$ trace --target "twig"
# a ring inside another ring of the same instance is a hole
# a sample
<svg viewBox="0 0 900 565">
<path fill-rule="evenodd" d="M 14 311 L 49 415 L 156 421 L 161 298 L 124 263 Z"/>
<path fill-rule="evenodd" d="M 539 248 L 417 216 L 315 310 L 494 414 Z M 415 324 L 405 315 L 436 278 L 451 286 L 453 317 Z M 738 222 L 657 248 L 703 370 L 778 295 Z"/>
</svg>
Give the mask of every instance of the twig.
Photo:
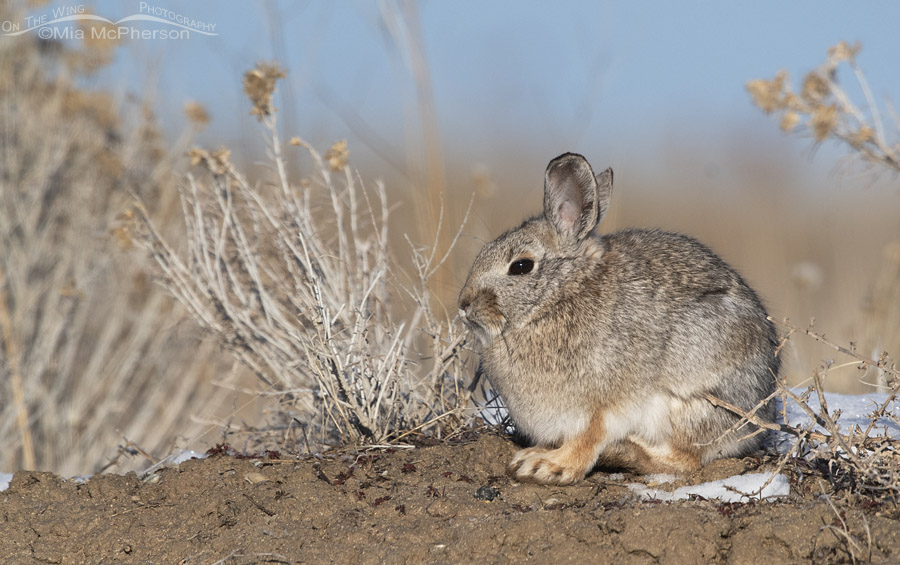
<svg viewBox="0 0 900 565">
<path fill-rule="evenodd" d="M 0 268 L 0 333 L 5 349 L 5 356 L 10 374 L 10 383 L 12 390 L 13 402 L 16 407 L 16 422 L 22 446 L 22 468 L 28 470 L 34 470 L 36 463 L 34 444 L 29 423 L 29 415 L 25 392 L 19 365 L 19 358 L 13 331 L 12 320 L 8 306 L 8 293 L 6 289 L 6 277 L 4 271 Z"/>
<path fill-rule="evenodd" d="M 816 333 L 809 329 L 804 329 L 791 325 L 787 320 L 781 321 L 776 320 L 769 316 L 768 320 L 776 324 L 791 330 L 791 333 L 796 332 L 801 332 L 835 350 L 858 360 L 866 366 L 874 367 L 889 373 L 896 377 L 900 377 L 900 370 L 893 367 L 888 367 L 881 361 L 877 361 L 866 357 L 853 350 L 841 346 L 829 340 L 823 335 Z"/>
</svg>

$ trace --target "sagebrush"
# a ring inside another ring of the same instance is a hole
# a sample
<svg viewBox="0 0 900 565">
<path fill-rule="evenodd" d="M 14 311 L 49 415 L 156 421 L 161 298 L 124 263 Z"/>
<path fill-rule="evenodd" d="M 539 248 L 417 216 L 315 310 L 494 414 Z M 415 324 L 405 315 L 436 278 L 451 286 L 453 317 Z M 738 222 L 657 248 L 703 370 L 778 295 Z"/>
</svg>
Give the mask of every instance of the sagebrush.
<svg viewBox="0 0 900 565">
<path fill-rule="evenodd" d="M 182 253 L 159 233 L 142 205 L 135 208 L 137 241 L 150 251 L 160 270 L 160 281 L 223 346 L 254 371 L 260 382 L 259 394 L 280 399 L 280 408 L 270 415 L 269 425 L 255 433 L 272 434 L 299 447 L 351 443 L 384 444 L 421 432 L 442 436 L 470 425 L 474 414 L 463 378 L 465 337 L 456 319 L 438 317 L 432 309 L 428 281 L 443 260 L 426 248 L 411 247 L 413 269 L 406 271 L 389 248 L 390 206 L 382 183 L 366 186 L 349 165 L 346 142 L 337 142 L 324 155 L 296 136 L 283 148 L 272 103 L 276 81 L 285 74 L 274 64 L 261 64 L 245 74 L 244 88 L 267 135 L 270 179 L 253 184 L 231 163 L 229 150 L 192 150 L 191 158 L 200 171 L 190 175 L 180 193 L 187 236 Z M 289 157 L 306 173 L 302 179 L 289 179 Z"/>
</svg>

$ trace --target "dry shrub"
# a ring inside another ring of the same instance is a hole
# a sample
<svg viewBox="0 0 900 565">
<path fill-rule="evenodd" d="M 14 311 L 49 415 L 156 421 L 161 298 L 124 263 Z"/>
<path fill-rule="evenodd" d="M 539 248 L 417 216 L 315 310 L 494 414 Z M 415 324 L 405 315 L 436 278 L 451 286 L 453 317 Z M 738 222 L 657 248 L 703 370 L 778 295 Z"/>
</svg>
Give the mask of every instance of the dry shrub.
<svg viewBox="0 0 900 565">
<path fill-rule="evenodd" d="M 824 477 L 831 486 L 831 491 L 824 494 L 840 496 L 845 501 L 870 509 L 888 503 L 896 513 L 900 507 L 900 436 L 896 435 L 900 427 L 900 371 L 888 355 L 884 354 L 878 359 L 871 359 L 858 352 L 852 344 L 848 347 L 838 345 L 816 331 L 812 325 L 802 329 L 786 321 L 773 321 L 785 332 L 776 354 L 780 354 L 795 335 L 804 335 L 824 345 L 850 360 L 850 365 L 856 365 L 861 380 L 873 372 L 880 374 L 879 383 L 867 383 L 873 387 L 889 391 L 885 398 L 872 406 L 871 411 L 866 415 L 868 423 L 865 428 L 855 425 L 849 428 L 841 424 L 841 410 L 829 406 L 825 392 L 830 373 L 840 366 L 831 359 L 815 370 L 810 378 L 798 387 L 790 387 L 782 377 L 778 379 L 776 391 L 748 412 L 708 394 L 707 399 L 716 406 L 729 410 L 743 418 L 729 431 L 740 430 L 749 422 L 759 426 L 758 433 L 768 430 L 776 433 L 771 442 L 779 451 L 775 474 L 785 469 L 794 473 L 797 482 L 802 483 L 811 476 Z M 780 422 L 769 422 L 757 417 L 756 412 L 773 397 L 781 400 Z M 791 422 L 788 413 L 792 411 L 795 406 L 809 420 L 807 425 Z M 765 483 L 755 494 L 760 493 L 769 483 Z"/>
<path fill-rule="evenodd" d="M 0 172 L 0 408 L 0 470 L 43 469 L 66 475 L 95 472 L 117 452 L 118 445 L 130 441 L 153 453 L 168 452 L 181 434 L 198 434 L 202 427 L 190 421 L 192 413 L 222 402 L 223 393 L 203 385 L 215 368 L 215 344 L 198 342 L 183 311 L 160 292 L 154 292 L 136 254 L 121 251 L 129 242 L 127 233 L 117 229 L 117 217 L 130 201 L 126 185 L 154 204 L 154 213 L 165 214 L 170 165 L 149 115 L 129 127 L 121 121 L 116 102 L 106 94 L 77 87 L 77 80 L 98 63 L 94 46 L 68 46 L 25 35 L 0 41 Z M 0 7 L 0 20 L 17 20 L 9 3 Z M 122 462 L 120 471 L 145 465 L 144 459 Z"/>
<path fill-rule="evenodd" d="M 278 134 L 272 98 L 277 79 L 285 75 L 275 64 L 265 64 L 246 73 L 243 85 L 267 134 L 273 182 L 253 184 L 230 162 L 230 151 L 194 149 L 189 155 L 200 173 L 189 176 L 181 194 L 187 246 L 182 253 L 161 235 L 142 206 L 136 207 L 136 240 L 150 251 L 158 266 L 162 283 L 191 313 L 197 322 L 257 375 L 261 387 L 257 394 L 278 398 L 281 406 L 266 428 L 251 432 L 294 446 L 353 443 L 380 444 L 402 440 L 414 432 L 430 432 L 439 437 L 460 430 L 472 422 L 468 391 L 461 382 L 464 338 L 458 321 L 440 318 L 432 311 L 428 282 L 443 260 L 428 250 L 413 248 L 414 278 L 401 285 L 403 270 L 388 249 L 389 208 L 384 187 L 379 183 L 367 188 L 348 165 L 349 153 L 345 141 L 334 144 L 324 156 L 296 136 L 284 153 Z M 287 156 L 309 162 L 308 177 L 296 182 L 288 178 Z"/>
<path fill-rule="evenodd" d="M 860 351 L 854 342 L 845 347 L 816 332 L 812 323 L 804 329 L 782 321 L 785 335 L 782 347 L 795 335 L 805 335 L 848 358 L 850 363 L 837 364 L 831 359 L 814 371 L 805 390 L 791 389 L 781 382 L 777 393 L 785 405 L 795 404 L 811 419 L 810 425 L 803 429 L 784 424 L 766 423 L 765 427 L 787 433 L 795 438 L 778 466 L 793 462 L 792 468 L 799 474 L 814 473 L 827 478 L 834 491 L 874 505 L 890 502 L 896 511 L 900 496 L 900 439 L 888 431 L 900 427 L 898 392 L 900 388 L 900 374 L 887 350 L 900 347 L 900 254 L 895 242 L 886 248 L 881 272 L 871 293 L 868 306 L 865 343 L 874 346 L 870 353 Z M 900 171 L 900 121 L 895 121 L 893 128 L 885 127 L 864 75 L 855 61 L 861 47 L 842 42 L 828 49 L 826 63 L 806 75 L 799 93 L 793 90 L 788 73 L 781 69 L 773 80 L 753 80 L 746 86 L 755 104 L 766 113 L 780 113 L 782 130 L 789 132 L 802 128 L 818 143 L 831 139 L 847 145 L 855 156 L 881 170 Z M 857 365 L 860 382 L 880 392 L 887 392 L 886 399 L 873 408 L 867 428 L 841 432 L 840 410 L 829 409 L 824 392 L 830 372 L 848 365 Z M 854 103 L 839 80 L 839 70 L 844 64 L 850 68 L 866 101 L 864 109 Z M 848 549 L 854 561 L 865 557 L 858 543 L 848 537 Z M 753 414 L 743 414 L 749 421 L 758 421 Z"/>
</svg>

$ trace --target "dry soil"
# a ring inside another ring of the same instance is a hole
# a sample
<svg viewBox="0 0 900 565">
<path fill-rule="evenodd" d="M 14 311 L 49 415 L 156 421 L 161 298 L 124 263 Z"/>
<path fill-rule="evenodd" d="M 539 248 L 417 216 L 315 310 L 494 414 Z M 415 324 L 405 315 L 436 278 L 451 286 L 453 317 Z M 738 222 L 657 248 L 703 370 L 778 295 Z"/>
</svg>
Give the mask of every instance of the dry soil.
<svg viewBox="0 0 900 565">
<path fill-rule="evenodd" d="M 900 531 L 897 508 L 830 492 L 826 481 L 793 473 L 790 498 L 737 505 L 699 499 L 672 503 L 636 500 L 626 483 L 647 482 L 639 476 L 595 472 L 577 486 L 553 487 L 514 483 L 504 473 L 505 464 L 518 447 L 507 437 L 485 432 L 458 441 L 407 449 L 336 453 L 329 456 L 296 460 L 271 452 L 248 458 L 222 452 L 163 470 L 142 479 L 135 475 L 101 475 L 80 483 L 42 472 L 18 472 L 0 499 L 0 563 L 469 563 L 761 563 L 848 562 L 855 559 L 900 563 Z M 697 483 L 770 468 L 770 463 L 754 458 L 716 462 L 678 484 Z"/>
</svg>

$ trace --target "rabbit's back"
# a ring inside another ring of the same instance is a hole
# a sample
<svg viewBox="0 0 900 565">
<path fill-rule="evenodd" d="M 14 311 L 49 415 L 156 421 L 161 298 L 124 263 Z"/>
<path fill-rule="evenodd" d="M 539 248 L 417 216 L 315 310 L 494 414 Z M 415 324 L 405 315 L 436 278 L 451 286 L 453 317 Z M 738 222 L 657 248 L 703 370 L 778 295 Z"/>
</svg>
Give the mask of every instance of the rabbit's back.
<svg viewBox="0 0 900 565">
<path fill-rule="evenodd" d="M 618 304 L 611 312 L 610 330 L 625 333 L 624 339 L 634 348 L 619 361 L 630 366 L 630 379 L 654 381 L 676 394 L 687 396 L 701 391 L 718 392 L 724 399 L 747 409 L 752 408 L 764 389 L 766 397 L 774 388 L 774 376 L 778 370 L 776 333 L 758 296 L 735 270 L 705 245 L 686 235 L 656 230 L 629 229 L 602 236 L 607 261 L 616 261 L 617 267 L 608 270 L 617 276 L 615 284 L 619 289 Z M 656 367 L 653 371 L 642 370 L 640 366 Z"/>
</svg>

